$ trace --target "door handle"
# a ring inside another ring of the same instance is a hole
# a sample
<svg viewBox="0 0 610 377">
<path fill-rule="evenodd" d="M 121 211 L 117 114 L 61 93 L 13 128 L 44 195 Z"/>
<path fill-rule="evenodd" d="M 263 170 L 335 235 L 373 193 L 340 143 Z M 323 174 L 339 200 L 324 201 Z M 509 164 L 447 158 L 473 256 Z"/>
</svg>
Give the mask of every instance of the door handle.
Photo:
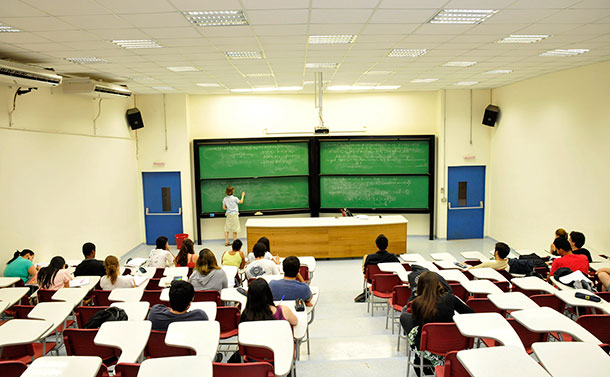
<svg viewBox="0 0 610 377">
<path fill-rule="evenodd" d="M 182 208 L 180 207 L 177 213 L 150 213 L 148 208 L 145 209 L 145 212 L 147 216 L 177 216 L 182 214 Z"/>
<path fill-rule="evenodd" d="M 451 202 L 448 202 L 448 209 L 451 210 L 456 210 L 473 209 L 482 209 L 484 208 L 483 203 L 483 201 L 480 201 L 480 205 L 476 207 L 455 207 L 455 208 L 451 206 Z"/>
</svg>

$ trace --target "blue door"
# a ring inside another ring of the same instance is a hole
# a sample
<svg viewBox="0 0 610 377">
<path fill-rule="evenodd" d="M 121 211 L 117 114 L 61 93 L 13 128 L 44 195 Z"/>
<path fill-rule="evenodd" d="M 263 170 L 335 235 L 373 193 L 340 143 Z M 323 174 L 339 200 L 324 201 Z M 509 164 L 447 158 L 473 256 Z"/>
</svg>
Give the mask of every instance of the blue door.
<svg viewBox="0 0 610 377">
<path fill-rule="evenodd" d="M 146 240 L 148 245 L 154 245 L 158 236 L 167 236 L 170 244 L 176 245 L 175 235 L 183 232 L 181 194 L 180 172 L 142 172 L 143 184 L 143 192 L 145 212 Z"/>
<path fill-rule="evenodd" d="M 447 239 L 460 239 L 483 238 L 484 234 L 484 212 L 485 190 L 485 166 L 461 166 L 457 167 L 449 167 L 448 178 L 448 208 L 447 231 Z"/>
</svg>

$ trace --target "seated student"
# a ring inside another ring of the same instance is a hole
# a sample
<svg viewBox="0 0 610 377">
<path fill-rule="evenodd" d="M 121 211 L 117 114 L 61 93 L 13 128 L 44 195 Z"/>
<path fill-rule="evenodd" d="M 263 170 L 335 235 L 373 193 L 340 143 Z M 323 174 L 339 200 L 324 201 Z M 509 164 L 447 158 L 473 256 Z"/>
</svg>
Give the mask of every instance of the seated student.
<svg viewBox="0 0 610 377">
<path fill-rule="evenodd" d="M 103 290 L 112 290 L 116 288 L 132 288 L 136 286 L 133 276 L 129 275 L 120 275 L 119 272 L 120 271 L 119 262 L 117 257 L 111 255 L 105 258 L 104 263 L 106 273 L 100 280 L 100 285 Z"/>
<path fill-rule="evenodd" d="M 297 274 L 299 273 L 300 263 L 299 259 L 295 256 L 289 256 L 283 260 L 284 279 L 280 280 L 274 280 L 269 283 L 273 296 L 273 300 L 295 300 L 298 298 L 304 300 L 307 306 L 311 306 L 311 290 L 307 284 L 297 281 Z"/>
<path fill-rule="evenodd" d="M 227 266 L 234 266 L 239 269 L 243 269 L 245 265 L 245 258 L 243 252 L 241 251 L 242 243 L 239 239 L 235 239 L 232 243 L 230 251 L 225 251 L 222 256 L 221 261 L 222 259 L 222 265 Z"/>
<path fill-rule="evenodd" d="M 38 284 L 41 289 L 56 290 L 65 287 L 69 287 L 69 282 L 74 279 L 72 275 L 68 270 L 64 258 L 60 256 L 54 256 L 51 260 L 48 266 L 41 268 L 37 275 Z"/>
<path fill-rule="evenodd" d="M 363 273 L 365 273 L 367 265 L 375 265 L 379 263 L 388 262 L 399 262 L 398 258 L 395 254 L 391 253 L 386 250 L 388 246 L 389 242 L 386 236 L 381 234 L 376 238 L 375 242 L 378 249 L 377 253 L 367 255 L 363 257 Z"/>
<path fill-rule="evenodd" d="M 279 257 L 274 257 L 271 252 L 270 249 L 270 242 L 268 238 L 263 236 L 255 243 L 260 243 L 264 245 L 265 245 L 265 249 L 266 251 L 264 257 L 266 259 L 274 261 L 277 264 L 279 264 Z M 252 252 L 248 254 L 248 263 L 249 263 L 253 262 L 256 258 L 253 252 Z"/>
<path fill-rule="evenodd" d="M 196 262 L 198 257 L 194 251 L 194 243 L 191 239 L 187 238 L 183 240 L 183 241 L 178 254 L 175 259 L 175 263 L 176 267 L 183 267 L 194 268 Z"/>
<path fill-rule="evenodd" d="M 600 268 L 596 271 L 596 276 L 597 274 L 598 278 L 602 284 L 602 290 L 605 291 L 610 291 L 610 268 Z"/>
<path fill-rule="evenodd" d="M 510 248 L 507 244 L 502 242 L 499 242 L 495 244 L 494 254 L 495 260 L 482 262 L 481 264 L 474 266 L 468 269 L 479 268 L 492 268 L 496 270 L 508 270 L 508 260 L 507 258 L 510 252 Z"/>
<path fill-rule="evenodd" d="M 287 320 L 293 326 L 298 325 L 298 320 L 295 314 L 288 308 L 283 305 L 275 305 L 273 299 L 272 293 L 266 280 L 262 278 L 258 278 L 251 283 L 248 290 L 246 305 L 242 313 L 240 322 L 267 320 Z"/>
<path fill-rule="evenodd" d="M 401 325 L 408 335 L 411 344 L 419 349 L 421 337 L 421 328 L 428 323 L 452 323 L 455 312 L 462 313 L 473 313 L 473 310 L 457 297 L 447 291 L 439 279 L 437 274 L 431 271 L 427 271 L 420 275 L 419 281 L 417 287 L 417 297 L 412 303 L 412 314 L 407 313 L 403 313 L 400 318 Z M 432 364 L 433 366 L 442 365 L 444 357 L 424 352 L 425 364 Z M 421 360 L 416 355 L 414 363 L 419 364 Z M 415 368 L 416 374 L 420 375 L 419 368 Z"/>
<path fill-rule="evenodd" d="M 279 270 L 276 264 L 271 260 L 265 259 L 266 246 L 262 243 L 258 243 L 254 245 L 253 252 L 255 260 L 246 266 L 246 275 L 248 279 L 255 278 L 259 277 L 266 274 L 276 275 L 280 274 Z"/>
<path fill-rule="evenodd" d="M 561 257 L 554 260 L 551 267 L 550 276 L 553 276 L 556 270 L 563 267 L 567 267 L 574 272 L 579 270 L 586 275 L 589 269 L 589 263 L 587 257 L 584 255 L 573 254 L 571 248 L 569 241 L 564 238 L 560 237 L 554 240 L 554 244 L 558 252 Z"/>
<path fill-rule="evenodd" d="M 228 282 L 226 273 L 218 266 L 217 261 L 211 250 L 205 248 L 200 251 L 196 264 L 190 277 L 189 278 L 189 282 L 193 285 L 195 290 L 214 290 L 219 291 L 228 287 Z"/>
<path fill-rule="evenodd" d="M 592 262 L 592 258 L 590 252 L 586 249 L 582 247 L 585 242 L 585 237 L 583 233 L 576 231 L 572 231 L 569 235 L 569 241 L 572 248 L 572 254 L 585 255 L 590 263 Z"/>
<path fill-rule="evenodd" d="M 36 275 L 39 269 L 34 265 L 33 261 L 34 257 L 34 251 L 27 249 L 23 249 L 21 252 L 17 251 L 14 254 L 12 259 L 7 262 L 7 266 L 4 271 L 4 277 L 18 277 L 22 279 L 24 283 L 26 283 L 33 279 Z"/>
<path fill-rule="evenodd" d="M 562 228 L 558 228 L 555 232 L 555 238 L 553 239 L 561 238 L 559 237 L 567 239 L 568 238 L 568 234 L 566 230 Z M 551 243 L 550 248 L 549 250 L 552 255 L 558 255 L 557 252 L 557 250 L 554 244 L 555 243 Z"/>
<path fill-rule="evenodd" d="M 194 296 L 194 289 L 191 283 L 181 280 L 176 280 L 171 283 L 169 294 L 170 304 L 170 308 L 163 304 L 156 304 L 150 310 L 147 319 L 152 322 L 152 330 L 161 331 L 166 331 L 170 323 L 178 321 L 191 321 L 208 320 L 206 313 L 199 309 L 188 311 Z"/>
<path fill-rule="evenodd" d="M 106 274 L 106 270 L 104 266 L 104 262 L 100 260 L 95 259 L 96 253 L 96 248 L 94 244 L 90 242 L 88 242 L 82 245 L 82 252 L 85 258 L 76 268 L 74 272 L 74 276 L 103 276 Z"/>
<path fill-rule="evenodd" d="M 174 260 L 174 257 L 169 250 L 169 246 L 167 237 L 161 236 L 156 239 L 156 249 L 151 251 L 148 260 L 148 267 L 164 268 L 172 264 Z"/>
</svg>

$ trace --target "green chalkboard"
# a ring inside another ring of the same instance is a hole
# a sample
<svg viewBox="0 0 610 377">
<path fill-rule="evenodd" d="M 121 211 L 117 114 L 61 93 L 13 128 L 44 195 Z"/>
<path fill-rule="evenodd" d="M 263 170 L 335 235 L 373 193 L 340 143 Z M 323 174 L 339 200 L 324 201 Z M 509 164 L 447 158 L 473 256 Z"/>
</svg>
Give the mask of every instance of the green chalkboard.
<svg viewBox="0 0 610 377">
<path fill-rule="evenodd" d="M 212 144 L 199 146 L 200 172 L 200 179 L 217 178 L 260 177 L 270 176 L 309 175 L 309 164 L 308 143 L 304 142 L 296 143 L 268 143 L 246 144 Z"/>
<path fill-rule="evenodd" d="M 222 208 L 222 201 L 225 195 L 224 193 L 227 186 L 232 185 L 235 190 L 235 196 L 240 197 L 242 191 L 246 193 L 244 203 L 239 206 L 241 211 L 249 211 L 281 209 L 292 208 L 292 209 L 309 208 L 309 194 L 308 177 L 275 177 L 271 178 L 241 179 L 201 180 L 201 194 L 202 212 L 206 213 L 213 212 L 225 212 Z"/>
<path fill-rule="evenodd" d="M 427 176 L 322 176 L 320 180 L 321 208 L 371 208 L 375 209 L 394 208 L 428 208 L 428 194 L 429 180 Z"/>
<path fill-rule="evenodd" d="M 429 144 L 428 140 L 406 141 L 352 141 L 320 141 L 320 174 L 429 174 Z"/>
</svg>

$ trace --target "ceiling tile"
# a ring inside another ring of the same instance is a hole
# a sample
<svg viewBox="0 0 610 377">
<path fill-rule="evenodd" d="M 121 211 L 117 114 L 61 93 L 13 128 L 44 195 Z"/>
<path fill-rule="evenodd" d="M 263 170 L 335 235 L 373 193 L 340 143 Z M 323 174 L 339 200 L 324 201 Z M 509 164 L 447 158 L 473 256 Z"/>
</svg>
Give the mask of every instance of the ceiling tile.
<svg viewBox="0 0 610 377">
<path fill-rule="evenodd" d="M 299 9 L 295 10 L 252 10 L 247 12 L 247 17 L 250 25 L 262 25 L 285 24 L 306 24 L 308 20 L 308 15 L 309 11 L 306 9 Z"/>
<path fill-rule="evenodd" d="M 75 27 L 83 29 L 126 29 L 132 27 L 130 24 L 118 16 L 114 15 L 96 15 L 92 16 L 63 16 L 58 18 Z"/>
<path fill-rule="evenodd" d="M 103 0 L 102 3 L 104 7 L 118 14 L 129 14 L 134 13 L 139 14 L 144 13 L 148 13 L 171 12 L 176 10 L 172 4 L 166 0 L 146 0 L 145 6 L 137 1 L 115 0 Z"/>
<path fill-rule="evenodd" d="M 473 28 L 473 25 L 464 25 L 442 24 L 423 24 L 412 33 L 417 34 L 432 35 L 436 34 L 447 35 L 456 35 L 461 34 Z"/>
<path fill-rule="evenodd" d="M 123 18 L 137 28 L 159 28 L 186 27 L 191 26 L 190 22 L 181 14 L 178 12 L 169 12 L 165 13 L 139 14 L 126 14 L 121 16 Z"/>
<path fill-rule="evenodd" d="M 412 9 L 424 8 L 429 9 L 434 9 L 442 7 L 443 5 L 447 3 L 447 0 L 427 0 L 423 1 L 419 0 L 382 0 L 381 4 L 378 8 L 384 8 L 399 9 L 403 8 Z"/>
<path fill-rule="evenodd" d="M 317 35 L 340 34 L 358 34 L 362 29 L 362 24 L 309 24 L 309 35 Z"/>
<path fill-rule="evenodd" d="M 508 8 L 525 9 L 561 9 L 569 7 L 583 0 L 539 0 L 535 1 L 529 0 L 518 0 L 509 6 Z"/>
<path fill-rule="evenodd" d="M 379 2 L 379 0 L 312 0 L 312 8 L 367 8 L 375 8 Z"/>
<path fill-rule="evenodd" d="M 50 41 L 47 39 L 39 36 L 34 33 L 24 32 L 20 32 L 18 33 L 0 33 L 0 42 L 19 44 L 20 43 L 44 43 Z"/>
<path fill-rule="evenodd" d="M 406 10 L 389 9 L 385 10 L 378 10 L 374 13 L 369 22 L 373 24 L 380 23 L 425 23 L 437 13 L 437 9 Z"/>
<path fill-rule="evenodd" d="M 276 25 L 272 26 L 255 26 L 251 27 L 252 29 L 257 35 L 262 36 L 291 35 L 305 35 L 306 33 L 307 25 Z"/>
<path fill-rule="evenodd" d="M 93 0 L 81 0 L 77 1 L 67 0 L 56 0 L 52 1 L 44 0 L 22 0 L 23 2 L 48 13 L 55 16 L 72 15 L 86 15 L 105 14 L 109 14 L 112 12 Z"/>
<path fill-rule="evenodd" d="M 19 0 L 2 0 L 2 8 L 0 11 L 1 17 L 12 17 L 14 16 L 19 17 L 42 16 L 46 15 L 44 12 L 34 8 L 24 3 Z"/>
<path fill-rule="evenodd" d="M 593 22 L 597 20 L 601 19 L 610 15 L 610 9 L 566 9 L 556 13 L 540 21 L 540 23 L 586 23 Z"/>
<path fill-rule="evenodd" d="M 250 9 L 307 9 L 309 6 L 309 0 L 293 0 L 289 1 L 283 0 L 241 0 L 242 3 L 245 9 L 249 10 Z"/>
<path fill-rule="evenodd" d="M 142 28 L 141 30 L 148 35 L 154 39 L 164 39 L 181 38 L 202 38 L 195 28 L 190 26 L 184 27 L 171 27 L 149 28 Z"/>
<path fill-rule="evenodd" d="M 207 0 L 203 1 L 199 0 L 168 0 L 176 7 L 181 11 L 214 10 L 235 10 L 242 9 L 239 0 Z"/>
<path fill-rule="evenodd" d="M 20 30 L 32 32 L 39 31 L 73 30 L 77 28 L 55 17 L 48 16 L 46 17 L 3 17 L 0 21 L 4 24 L 12 26 Z"/>
<path fill-rule="evenodd" d="M 364 35 L 392 34 L 400 34 L 400 35 L 412 33 L 414 31 L 421 25 L 418 24 L 367 24 L 364 29 L 362 33 Z"/>
<path fill-rule="evenodd" d="M 78 30 L 71 30 L 69 31 L 50 31 L 33 33 L 40 36 L 56 42 L 86 41 L 95 40 L 100 38 L 87 32 L 82 31 Z"/>
<path fill-rule="evenodd" d="M 442 7 L 448 9 L 501 9 L 506 7 L 513 3 L 516 0 L 452 0 Z"/>
<path fill-rule="evenodd" d="M 329 9 L 328 10 L 314 9 L 311 12 L 310 22 L 314 24 L 325 23 L 335 24 L 338 23 L 364 23 L 368 19 L 372 12 L 370 9 L 351 9 Z"/>
</svg>

